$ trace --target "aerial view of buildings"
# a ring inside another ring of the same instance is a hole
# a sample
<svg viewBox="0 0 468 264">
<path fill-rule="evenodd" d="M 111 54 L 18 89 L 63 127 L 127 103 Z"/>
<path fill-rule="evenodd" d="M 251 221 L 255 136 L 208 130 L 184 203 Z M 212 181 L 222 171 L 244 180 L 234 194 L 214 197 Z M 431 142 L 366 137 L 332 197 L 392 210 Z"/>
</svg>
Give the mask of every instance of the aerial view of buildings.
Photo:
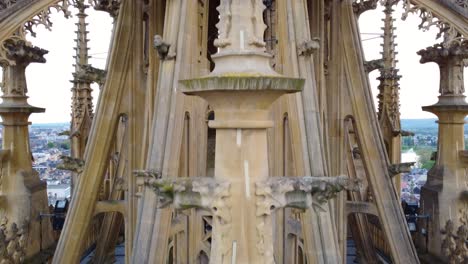
<svg viewBox="0 0 468 264">
<path fill-rule="evenodd" d="M 61 155 L 70 156 L 70 141 L 68 135 L 63 135 L 63 132 L 69 130 L 69 124 L 65 123 L 57 123 L 55 124 L 35 124 L 30 126 L 30 143 L 33 161 L 33 168 L 39 173 L 40 179 L 47 182 L 47 191 L 50 204 L 55 204 L 56 200 L 70 198 L 70 188 L 71 174 L 69 171 L 56 169 L 57 164 L 61 162 Z"/>
</svg>

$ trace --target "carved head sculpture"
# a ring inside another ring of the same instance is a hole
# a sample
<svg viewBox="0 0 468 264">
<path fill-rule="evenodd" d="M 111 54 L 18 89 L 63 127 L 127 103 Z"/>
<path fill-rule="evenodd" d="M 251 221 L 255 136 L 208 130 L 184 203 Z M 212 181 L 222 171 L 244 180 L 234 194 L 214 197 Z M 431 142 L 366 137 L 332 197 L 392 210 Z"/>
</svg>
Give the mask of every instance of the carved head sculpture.
<svg viewBox="0 0 468 264">
<path fill-rule="evenodd" d="M 167 56 L 169 52 L 170 44 L 167 43 L 163 41 L 162 37 L 159 35 L 155 35 L 153 41 L 153 47 L 157 50 L 159 58 L 163 60 L 166 59 Z"/>
</svg>

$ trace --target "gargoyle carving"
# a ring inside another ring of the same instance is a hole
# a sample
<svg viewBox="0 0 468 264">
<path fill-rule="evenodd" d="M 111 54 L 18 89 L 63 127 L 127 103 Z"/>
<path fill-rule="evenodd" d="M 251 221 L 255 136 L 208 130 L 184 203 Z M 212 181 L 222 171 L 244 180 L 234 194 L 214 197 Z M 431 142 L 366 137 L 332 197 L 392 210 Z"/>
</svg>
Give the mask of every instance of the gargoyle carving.
<svg viewBox="0 0 468 264">
<path fill-rule="evenodd" d="M 164 41 L 160 35 L 155 35 L 153 45 L 157 52 L 160 59 L 163 60 L 170 60 L 175 58 L 175 53 L 171 53 L 170 50 L 170 46 L 172 45 Z"/>
<path fill-rule="evenodd" d="M 67 156 L 62 155 L 60 157 L 62 161 L 63 162 L 57 165 L 57 169 L 71 171 L 79 174 L 82 173 L 85 163 L 83 160 Z"/>
<path fill-rule="evenodd" d="M 273 241 L 273 235 L 271 229 L 266 228 L 272 224 L 270 215 L 276 210 L 287 207 L 295 208 L 303 210 L 310 209 L 326 211 L 322 205 L 331 199 L 336 197 L 337 193 L 345 189 L 351 191 L 359 191 L 360 185 L 360 180 L 348 178 L 347 176 L 341 176 L 337 177 L 273 177 L 263 182 L 256 182 L 256 192 L 257 240 L 257 249 L 264 257 L 267 263 L 274 263 L 273 252 L 272 245 L 263 241 Z"/>
<path fill-rule="evenodd" d="M 391 177 L 393 177 L 401 173 L 407 173 L 411 171 L 411 166 L 412 166 L 416 163 L 414 162 L 409 162 L 405 163 L 393 164 L 389 165 L 388 170 Z"/>
<path fill-rule="evenodd" d="M 304 177 L 273 177 L 264 182 L 256 182 L 256 195 L 264 198 L 257 201 L 257 215 L 271 214 L 272 211 L 282 208 L 289 207 L 301 209 L 307 209 L 315 207 L 321 208 L 321 205 L 333 198 L 336 197 L 337 193 L 343 190 L 354 191 L 358 191 L 362 182 L 358 179 L 352 179 L 346 176 L 330 177 L 312 177 L 308 176 Z"/>
<path fill-rule="evenodd" d="M 230 195 L 230 183 L 217 181 L 216 179 L 209 177 L 193 177 L 189 178 L 161 179 L 152 180 L 149 184 L 158 196 L 159 202 L 157 207 L 166 207 L 170 205 L 177 210 L 183 210 L 193 208 L 203 209 L 211 212 L 215 222 L 215 227 L 219 229 L 213 236 L 213 241 L 219 241 L 219 243 L 213 243 L 214 248 L 213 250 L 222 252 L 222 255 L 226 255 L 231 249 L 231 240 L 229 236 L 232 219 L 230 202 L 228 198 Z M 222 260 L 213 260 L 213 263 L 220 263 Z"/>
<path fill-rule="evenodd" d="M 94 67 L 90 65 L 81 65 L 80 64 L 79 69 L 76 73 L 73 73 L 75 80 L 75 81 L 90 82 L 88 83 L 94 82 L 101 86 L 105 83 L 107 72 L 104 70 L 99 69 Z"/>
<path fill-rule="evenodd" d="M 304 56 L 309 56 L 313 54 L 314 52 L 320 48 L 320 39 L 318 38 L 312 38 L 312 40 L 307 40 L 298 45 L 298 51 L 299 55 Z"/>
<path fill-rule="evenodd" d="M 365 61 L 364 63 L 364 67 L 366 72 L 369 73 L 375 70 L 379 70 L 384 68 L 384 59 L 374 59 L 376 60 Z"/>
</svg>

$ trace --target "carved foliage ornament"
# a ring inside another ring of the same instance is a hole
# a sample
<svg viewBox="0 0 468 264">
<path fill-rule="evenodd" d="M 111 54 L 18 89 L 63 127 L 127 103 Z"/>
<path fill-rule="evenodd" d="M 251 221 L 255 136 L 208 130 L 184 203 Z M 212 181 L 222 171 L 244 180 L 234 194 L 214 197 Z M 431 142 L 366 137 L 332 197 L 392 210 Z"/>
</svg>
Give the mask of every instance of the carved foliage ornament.
<svg viewBox="0 0 468 264">
<path fill-rule="evenodd" d="M 92 6 L 93 6 L 95 10 L 108 12 L 109 13 L 111 17 L 115 18 L 118 16 L 120 7 L 121 0 L 88 0 L 88 3 Z"/>
<path fill-rule="evenodd" d="M 207 210 L 212 213 L 214 220 L 218 229 L 213 236 L 213 242 L 219 239 L 219 243 L 212 243 L 216 247 L 211 250 L 223 253 L 220 255 L 227 255 L 231 249 L 231 241 L 229 238 L 229 233 L 231 229 L 232 216 L 231 216 L 229 196 L 230 196 L 230 182 L 221 182 L 211 177 L 191 177 L 192 178 L 161 179 L 157 179 L 147 184 L 155 191 L 158 196 L 158 207 L 165 207 L 172 205 L 175 210 L 182 210 L 195 208 Z M 212 260 L 216 263 L 220 263 L 220 261 Z"/>
<path fill-rule="evenodd" d="M 288 207 L 302 209 L 319 209 L 322 211 L 328 211 L 322 205 L 331 199 L 336 197 L 337 193 L 343 190 L 358 191 L 360 187 L 360 181 L 355 179 L 351 179 L 345 176 L 338 177 L 273 177 L 263 182 L 256 182 L 256 194 L 257 198 L 256 202 L 257 230 L 257 250 L 265 257 L 265 263 L 274 263 L 273 250 L 272 244 L 264 242 L 273 240 L 272 228 L 267 228 L 272 225 L 270 216 L 275 211 L 282 208 Z"/>
<path fill-rule="evenodd" d="M 346 176 L 330 177 L 313 177 L 308 176 L 304 177 L 273 177 L 264 182 L 260 182 L 256 183 L 256 195 L 264 198 L 257 201 L 257 215 L 270 215 L 272 211 L 282 208 L 289 207 L 300 209 L 307 209 L 312 208 L 327 211 L 322 205 L 331 199 L 336 197 L 337 193 L 343 190 L 355 191 L 359 191 L 362 182 L 358 179 L 352 179 Z"/>
<path fill-rule="evenodd" d="M 19 226 L 15 223 L 9 224 L 5 217 L 0 225 L 0 259 L 2 264 L 4 263 L 15 264 L 24 263 L 25 258 L 26 254 L 27 240 L 27 226 L 26 222 Z"/>
<path fill-rule="evenodd" d="M 355 0 L 352 5 L 354 13 L 359 16 L 360 15 L 366 11 L 375 9 L 379 0 Z"/>
<path fill-rule="evenodd" d="M 435 15 L 432 11 L 428 10 L 424 7 L 411 3 L 411 0 L 404 0 L 403 4 L 404 12 L 402 15 L 402 19 L 405 20 L 410 13 L 418 14 L 421 19 L 421 22 L 418 27 L 423 30 L 426 31 L 430 29 L 433 26 L 438 27 L 439 31 L 437 35 L 437 39 L 443 36 L 443 43 L 444 47 L 449 47 L 455 43 L 461 43 L 466 37 L 461 34 L 455 27 L 448 22 L 443 20 Z M 464 1 L 463 5 L 466 5 L 466 1 Z"/>
<path fill-rule="evenodd" d="M 0 11 L 7 9 L 14 5 L 17 1 L 18 0 L 0 0 Z"/>
<path fill-rule="evenodd" d="M 50 15 L 54 9 L 58 12 L 63 12 L 64 16 L 67 18 L 71 17 L 71 11 L 69 10 L 71 5 L 70 0 L 57 0 L 55 3 L 41 10 L 35 15 L 31 18 L 26 21 L 14 34 L 7 39 L 13 41 L 24 41 L 27 45 L 32 47 L 31 43 L 26 40 L 26 34 L 29 32 L 34 38 L 36 35 L 34 28 L 40 25 L 44 26 L 46 29 L 51 30 L 53 24 L 50 19 Z M 4 65 L 6 61 L 10 65 L 15 65 L 15 62 L 8 58 L 8 49 L 6 46 L 6 40 L 0 44 L 0 60 Z"/>
<path fill-rule="evenodd" d="M 455 233 L 455 226 L 451 219 L 446 222 L 445 229 L 441 232 L 446 235 L 441 244 L 442 253 L 448 260 L 450 264 L 462 264 L 468 262 L 468 249 L 467 245 L 468 235 L 468 227 L 466 224 L 462 224 Z"/>
</svg>

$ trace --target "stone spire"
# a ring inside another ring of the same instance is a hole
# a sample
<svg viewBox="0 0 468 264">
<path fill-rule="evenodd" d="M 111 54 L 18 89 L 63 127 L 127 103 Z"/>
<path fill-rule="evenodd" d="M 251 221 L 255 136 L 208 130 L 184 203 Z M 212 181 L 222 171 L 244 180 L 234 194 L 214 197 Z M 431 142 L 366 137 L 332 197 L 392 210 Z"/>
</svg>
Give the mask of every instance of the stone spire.
<svg viewBox="0 0 468 264">
<path fill-rule="evenodd" d="M 392 133 L 400 133 L 400 127 L 399 96 L 399 84 L 398 82 L 401 77 L 398 73 L 396 66 L 397 61 L 396 58 L 397 53 L 395 49 L 397 45 L 395 42 L 396 36 L 394 33 L 396 28 L 393 24 L 395 20 L 393 17 L 393 5 L 397 4 L 399 1 L 391 0 L 386 0 L 384 3 L 384 14 L 385 14 L 383 31 L 384 31 L 382 48 L 383 46 L 383 51 L 381 52 L 383 60 L 383 67 L 380 71 L 380 75 L 377 79 L 381 82 L 378 87 L 379 91 L 378 100 L 378 115 L 380 123 L 385 122 L 383 119 L 387 117 Z"/>
<path fill-rule="evenodd" d="M 71 143 L 71 157 L 78 159 L 83 159 L 84 152 L 92 121 L 93 115 L 92 92 L 91 85 L 92 81 L 82 72 L 86 72 L 86 69 L 90 68 L 88 60 L 89 59 L 88 48 L 87 27 L 86 18 L 87 16 L 85 12 L 89 6 L 84 4 L 85 0 L 74 0 L 74 5 L 78 10 L 77 16 L 79 21 L 74 24 L 78 27 L 76 31 L 77 36 L 75 40 L 76 44 L 75 50 L 76 54 L 74 57 L 75 61 L 74 65 L 75 69 L 72 82 L 73 83 L 72 94 L 72 116 L 70 133 Z M 76 174 L 73 174 L 72 179 L 72 191 L 76 180 Z"/>
</svg>

